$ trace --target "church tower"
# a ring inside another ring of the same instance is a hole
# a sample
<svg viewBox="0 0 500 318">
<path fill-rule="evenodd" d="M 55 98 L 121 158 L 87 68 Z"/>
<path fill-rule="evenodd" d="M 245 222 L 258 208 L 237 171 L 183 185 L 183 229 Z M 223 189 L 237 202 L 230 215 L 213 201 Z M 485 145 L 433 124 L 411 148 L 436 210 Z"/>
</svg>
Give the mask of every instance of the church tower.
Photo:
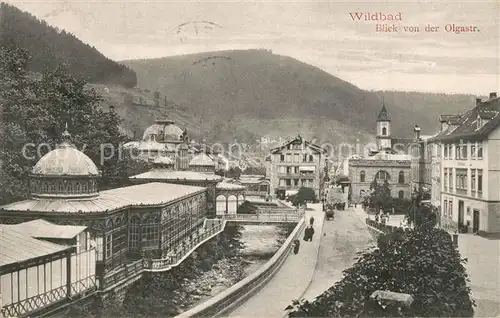
<svg viewBox="0 0 500 318">
<path fill-rule="evenodd" d="M 382 108 L 379 113 L 377 119 L 377 134 L 376 138 L 377 142 L 378 150 L 386 150 L 392 148 L 391 135 L 391 130 L 390 123 L 391 121 L 384 103 L 383 102 Z"/>
</svg>

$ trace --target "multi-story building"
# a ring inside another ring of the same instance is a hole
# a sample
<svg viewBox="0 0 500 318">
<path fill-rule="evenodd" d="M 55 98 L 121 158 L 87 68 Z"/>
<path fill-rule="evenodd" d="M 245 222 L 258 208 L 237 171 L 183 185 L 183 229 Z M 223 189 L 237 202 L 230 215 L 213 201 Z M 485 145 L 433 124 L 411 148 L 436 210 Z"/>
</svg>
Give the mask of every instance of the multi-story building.
<svg viewBox="0 0 500 318">
<path fill-rule="evenodd" d="M 401 139 L 396 139 L 391 136 L 391 120 L 385 106 L 383 106 L 377 118 L 377 134 L 376 138 L 378 151 L 373 151 L 362 157 L 354 157 L 348 159 L 349 171 L 348 175 L 351 183 L 351 201 L 361 203 L 365 193 L 369 190 L 371 184 L 375 179 L 378 183 L 382 183 L 387 180 L 391 189 L 391 195 L 400 199 L 409 198 L 410 192 L 410 177 L 411 157 L 403 152 L 408 146 L 407 140 Z"/>
<path fill-rule="evenodd" d="M 317 196 L 320 197 L 322 183 L 323 171 L 327 161 L 327 155 L 326 150 L 305 140 L 300 135 L 295 138 L 288 140 L 281 145 L 271 149 L 270 154 L 266 161 L 266 175 L 270 182 L 270 193 L 275 194 L 282 199 L 287 195 L 291 195 L 297 192 L 300 187 L 309 187 L 314 189 Z"/>
<path fill-rule="evenodd" d="M 442 214 L 441 224 L 452 229 L 459 229 L 482 233 L 500 233 L 500 193 L 498 184 L 500 179 L 500 121 L 500 100 L 495 93 L 491 93 L 488 100 L 476 99 L 476 106 L 456 119 L 452 118 L 443 124 L 443 131 L 434 139 L 442 144 L 441 186 Z"/>
</svg>

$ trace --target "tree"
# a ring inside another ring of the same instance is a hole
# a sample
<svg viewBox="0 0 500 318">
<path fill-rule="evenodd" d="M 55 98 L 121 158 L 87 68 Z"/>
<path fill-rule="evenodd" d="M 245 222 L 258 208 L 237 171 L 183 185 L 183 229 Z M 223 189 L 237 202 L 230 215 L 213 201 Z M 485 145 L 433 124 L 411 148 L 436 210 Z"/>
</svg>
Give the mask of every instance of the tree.
<svg viewBox="0 0 500 318">
<path fill-rule="evenodd" d="M 423 228 L 418 231 L 406 231 L 398 230 L 392 233 L 380 236 L 377 242 L 377 248 L 368 250 L 362 253 L 355 264 L 350 268 L 344 271 L 342 279 L 312 301 L 296 300 L 291 306 L 290 317 L 449 317 L 473 317 L 475 304 L 471 297 L 471 291 L 468 277 L 464 265 L 466 260 L 461 258 L 458 250 L 454 247 L 450 235 L 441 229 L 429 228 Z M 403 308 L 399 311 L 384 310 L 380 305 L 376 312 L 369 300 L 370 295 L 376 290 L 383 290 L 413 295 L 414 303 L 408 308 Z"/>
<path fill-rule="evenodd" d="M 382 185 L 378 184 L 377 180 L 375 178 L 370 185 L 370 190 L 371 194 L 368 197 L 369 202 L 370 206 L 376 209 L 376 213 L 378 213 L 380 209 L 386 210 L 392 206 L 392 200 L 390 188 L 388 181 L 386 179 Z"/>
<path fill-rule="evenodd" d="M 301 187 L 295 196 L 293 201 L 293 205 L 297 206 L 299 205 L 303 205 L 309 201 L 316 201 L 317 199 L 314 189 L 307 187 Z"/>
<path fill-rule="evenodd" d="M 424 192 L 417 192 L 413 194 L 412 199 L 410 204 L 410 208 L 407 216 L 408 216 L 409 221 L 415 225 L 415 228 L 419 228 L 426 227 L 433 228 L 437 223 L 437 214 L 430 204 L 422 202 L 424 196 Z"/>
<path fill-rule="evenodd" d="M 99 105 L 102 99 L 94 90 L 85 89 L 86 82 L 69 74 L 66 67 L 62 65 L 54 69 L 46 69 L 38 79 L 28 73 L 29 56 L 25 50 L 18 49 L 12 50 L 0 49 L 0 101 L 2 105 L 0 112 L 1 116 L 0 129 L 3 137 L 0 141 L 0 159 L 5 179 L 1 180 L 2 184 L 2 196 L 5 202 L 26 197 L 28 193 L 28 180 L 31 169 L 41 156 L 61 142 L 61 138 L 66 122 L 72 137 L 72 141 L 77 148 L 89 156 L 103 173 L 99 184 L 103 188 L 115 187 L 128 183 L 127 168 L 132 159 L 125 153 L 119 152 L 121 144 L 129 140 L 119 130 L 120 118 L 114 111 L 104 112 Z M 51 147 L 39 148 L 38 154 L 36 147 L 45 143 Z M 24 147 L 30 144 L 36 145 L 33 147 Z"/>
</svg>

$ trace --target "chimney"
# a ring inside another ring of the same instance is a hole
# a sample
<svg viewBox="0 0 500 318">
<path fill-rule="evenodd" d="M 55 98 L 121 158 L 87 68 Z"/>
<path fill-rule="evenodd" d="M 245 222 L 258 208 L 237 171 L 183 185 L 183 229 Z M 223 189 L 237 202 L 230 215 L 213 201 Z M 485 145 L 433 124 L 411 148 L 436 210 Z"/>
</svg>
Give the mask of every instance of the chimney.
<svg viewBox="0 0 500 318">
<path fill-rule="evenodd" d="M 478 106 L 482 103 L 482 99 L 480 98 L 476 98 L 476 106 Z"/>
<path fill-rule="evenodd" d="M 418 140 L 420 139 L 420 134 L 421 128 L 417 125 L 415 125 L 414 129 L 415 135 L 415 139 Z"/>
<path fill-rule="evenodd" d="M 498 98 L 497 97 L 497 93 L 495 92 L 491 92 L 489 96 L 490 101 L 492 99 Z"/>
</svg>

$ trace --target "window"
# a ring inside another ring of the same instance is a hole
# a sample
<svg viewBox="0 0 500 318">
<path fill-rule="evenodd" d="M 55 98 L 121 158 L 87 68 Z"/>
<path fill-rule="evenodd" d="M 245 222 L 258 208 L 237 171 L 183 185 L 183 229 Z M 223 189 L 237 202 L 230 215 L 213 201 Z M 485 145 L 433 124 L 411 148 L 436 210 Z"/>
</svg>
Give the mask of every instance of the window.
<svg viewBox="0 0 500 318">
<path fill-rule="evenodd" d="M 299 154 L 294 154 L 294 162 L 298 162 L 296 163 L 300 162 L 299 158 Z"/>
<path fill-rule="evenodd" d="M 309 162 L 313 162 L 314 160 L 314 156 L 313 155 L 309 155 Z"/>
<path fill-rule="evenodd" d="M 286 173 L 286 169 L 287 170 L 285 166 L 280 166 L 278 169 L 279 173 Z"/>
<path fill-rule="evenodd" d="M 448 146 L 446 143 L 444 146 L 444 158 L 447 159 L 448 157 Z"/>
<path fill-rule="evenodd" d="M 141 225 L 142 242 L 142 246 L 148 248 L 157 248 L 159 245 L 159 222 L 158 218 L 148 217 Z"/>
<path fill-rule="evenodd" d="M 285 160 L 285 156 L 286 155 L 282 154 L 280 156 L 280 162 L 284 162 Z"/>
<path fill-rule="evenodd" d="M 467 182 L 468 184 L 467 175 L 467 170 L 465 169 L 456 169 L 456 188 L 460 190 L 467 190 Z"/>
<path fill-rule="evenodd" d="M 112 234 L 108 234 L 107 236 L 106 234 L 106 259 L 111 258 L 112 254 L 113 241 L 112 243 L 113 236 Z"/>
<path fill-rule="evenodd" d="M 377 172 L 377 173 L 375 177 L 376 180 L 382 180 L 382 181 L 386 180 L 390 180 L 390 178 L 389 174 L 385 171 L 381 171 Z"/>
<path fill-rule="evenodd" d="M 361 171 L 360 174 L 360 182 L 365 182 L 365 171 Z"/>
<path fill-rule="evenodd" d="M 400 171 L 399 174 L 398 179 L 398 183 L 400 184 L 404 184 L 405 182 L 404 172 L 402 171 Z"/>
<path fill-rule="evenodd" d="M 130 221 L 129 232 L 129 248 L 131 249 L 135 249 L 139 248 L 140 234 L 141 221 L 139 217 L 137 216 L 133 216 Z"/>
<path fill-rule="evenodd" d="M 448 215 L 449 219 L 451 219 L 453 214 L 453 206 L 452 201 L 449 201 L 449 211 Z"/>
<path fill-rule="evenodd" d="M 476 187 L 476 183 L 475 185 L 476 179 L 476 171 L 477 170 L 473 169 L 471 171 L 471 190 L 474 191 L 475 191 Z"/>
<path fill-rule="evenodd" d="M 449 186 L 451 190 L 454 186 L 453 177 L 453 169 L 451 168 L 449 168 Z"/>
<path fill-rule="evenodd" d="M 385 136 L 387 135 L 387 129 L 388 128 L 384 127 L 382 129 L 382 135 Z"/>
<path fill-rule="evenodd" d="M 471 158 L 474 159 L 475 159 L 477 154 L 476 153 L 476 147 L 473 143 L 473 145 L 471 145 Z"/>
<path fill-rule="evenodd" d="M 460 146 L 456 145 L 455 146 L 455 158 L 456 160 L 460 159 Z"/>
<path fill-rule="evenodd" d="M 477 188 L 478 192 L 482 192 L 483 178 L 482 173 L 482 169 L 480 169 L 479 168 L 477 177 L 478 181 L 478 185 Z"/>
<path fill-rule="evenodd" d="M 461 159 L 467 159 L 468 155 L 467 152 L 468 146 L 466 145 L 462 145 L 461 148 Z"/>
<path fill-rule="evenodd" d="M 478 144 L 477 155 L 477 159 L 483 159 L 483 149 L 481 144 Z"/>
<path fill-rule="evenodd" d="M 448 213 L 448 201 L 446 200 L 445 199 L 443 204 L 444 208 L 444 216 L 446 217 Z"/>
<path fill-rule="evenodd" d="M 402 190 L 398 192 L 398 197 L 399 199 L 403 199 L 404 197 L 404 190 L 403 192 Z"/>
<path fill-rule="evenodd" d="M 444 186 L 445 190 L 447 190 L 449 185 L 449 181 L 448 168 L 444 168 Z"/>
</svg>

